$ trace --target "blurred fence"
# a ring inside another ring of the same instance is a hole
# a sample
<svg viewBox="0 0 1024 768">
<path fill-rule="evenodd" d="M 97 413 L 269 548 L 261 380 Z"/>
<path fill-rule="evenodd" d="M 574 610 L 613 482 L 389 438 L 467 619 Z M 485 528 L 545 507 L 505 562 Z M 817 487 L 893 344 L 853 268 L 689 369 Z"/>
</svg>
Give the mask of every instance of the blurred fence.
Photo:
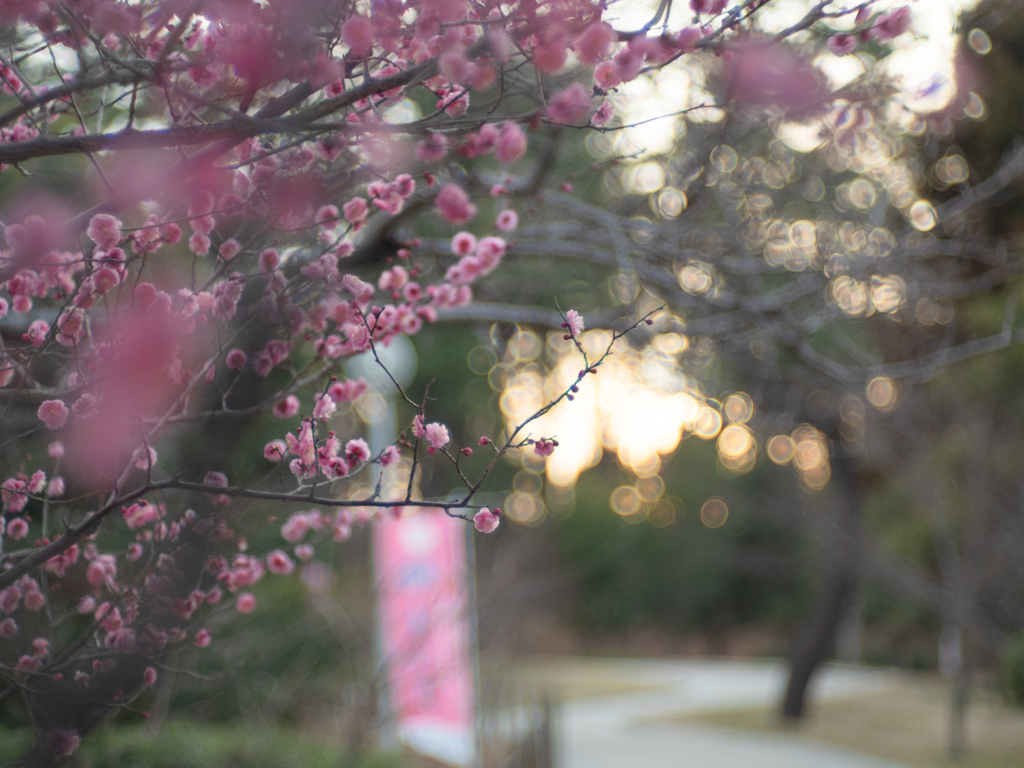
<svg viewBox="0 0 1024 768">
<path fill-rule="evenodd" d="M 479 734 L 482 757 L 480 768 L 556 768 L 557 704 L 549 693 L 537 690 L 534 686 L 525 686 L 506 675 L 486 675 L 482 683 Z"/>
</svg>

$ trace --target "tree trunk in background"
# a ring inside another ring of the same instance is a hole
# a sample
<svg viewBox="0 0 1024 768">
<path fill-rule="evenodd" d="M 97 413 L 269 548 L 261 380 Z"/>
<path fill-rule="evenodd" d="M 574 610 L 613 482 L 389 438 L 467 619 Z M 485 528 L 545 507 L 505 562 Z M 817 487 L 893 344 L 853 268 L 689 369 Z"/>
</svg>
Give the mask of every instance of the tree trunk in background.
<svg viewBox="0 0 1024 768">
<path fill-rule="evenodd" d="M 858 664 L 861 659 L 865 594 L 864 585 L 860 583 L 855 586 L 849 601 L 845 617 L 839 628 L 835 648 L 837 661 L 852 664 Z"/>
<path fill-rule="evenodd" d="M 807 689 L 813 675 L 819 666 L 833 651 L 840 626 L 857 592 L 860 580 L 854 549 L 855 524 L 859 515 L 862 498 L 855 474 L 848 458 L 840 457 L 833 462 L 829 515 L 831 519 L 831 530 L 825 537 L 821 585 L 816 599 L 795 640 L 789 656 L 790 676 L 782 706 L 782 715 L 787 720 L 796 721 L 804 715 Z"/>
</svg>

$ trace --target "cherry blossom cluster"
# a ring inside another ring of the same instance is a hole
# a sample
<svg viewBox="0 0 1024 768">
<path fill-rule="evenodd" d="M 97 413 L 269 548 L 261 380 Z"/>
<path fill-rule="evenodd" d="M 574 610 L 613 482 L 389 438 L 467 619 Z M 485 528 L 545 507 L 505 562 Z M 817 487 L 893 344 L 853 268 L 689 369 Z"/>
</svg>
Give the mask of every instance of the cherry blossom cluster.
<svg viewBox="0 0 1024 768">
<path fill-rule="evenodd" d="M 880 43 L 885 43 L 907 32 L 913 20 L 910 8 L 905 5 L 884 13 L 878 14 L 872 19 L 870 6 L 864 5 L 858 11 L 855 18 L 855 25 L 861 29 L 830 36 L 827 42 L 829 49 L 838 56 L 847 55 L 855 51 L 859 42 L 868 42 L 874 40 Z"/>
</svg>

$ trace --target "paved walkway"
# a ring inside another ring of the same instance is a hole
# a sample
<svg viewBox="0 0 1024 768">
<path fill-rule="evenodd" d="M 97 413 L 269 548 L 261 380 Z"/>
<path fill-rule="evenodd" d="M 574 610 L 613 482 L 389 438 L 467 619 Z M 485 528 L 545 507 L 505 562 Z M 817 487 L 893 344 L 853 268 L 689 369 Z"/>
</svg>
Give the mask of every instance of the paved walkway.
<svg viewBox="0 0 1024 768">
<path fill-rule="evenodd" d="M 674 715 L 721 709 L 776 705 L 785 683 L 785 666 L 778 661 L 632 660 L 600 660 L 601 674 L 615 679 L 623 688 L 628 681 L 636 686 L 635 690 L 563 700 L 560 709 L 559 768 L 781 768 L 908 768 L 903 765 L 784 734 L 765 733 L 667 721 Z M 836 665 L 818 674 L 811 695 L 818 699 L 874 693 L 896 685 L 895 672 Z"/>
</svg>

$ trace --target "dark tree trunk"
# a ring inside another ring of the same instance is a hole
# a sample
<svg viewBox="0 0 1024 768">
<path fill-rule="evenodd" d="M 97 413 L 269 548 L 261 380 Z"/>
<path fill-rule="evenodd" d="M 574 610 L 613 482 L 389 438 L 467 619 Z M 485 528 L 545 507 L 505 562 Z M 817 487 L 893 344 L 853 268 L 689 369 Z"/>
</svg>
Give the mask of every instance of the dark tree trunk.
<svg viewBox="0 0 1024 768">
<path fill-rule="evenodd" d="M 813 605 L 797 635 L 789 655 L 790 675 L 782 707 L 782 715 L 786 720 L 795 721 L 805 714 L 807 688 L 817 668 L 833 652 L 838 632 L 844 617 L 856 594 L 860 580 L 855 549 L 855 531 L 862 500 L 855 470 L 847 458 L 839 457 L 834 461 L 829 503 L 830 529 L 825 538 L 821 585 Z"/>
</svg>

